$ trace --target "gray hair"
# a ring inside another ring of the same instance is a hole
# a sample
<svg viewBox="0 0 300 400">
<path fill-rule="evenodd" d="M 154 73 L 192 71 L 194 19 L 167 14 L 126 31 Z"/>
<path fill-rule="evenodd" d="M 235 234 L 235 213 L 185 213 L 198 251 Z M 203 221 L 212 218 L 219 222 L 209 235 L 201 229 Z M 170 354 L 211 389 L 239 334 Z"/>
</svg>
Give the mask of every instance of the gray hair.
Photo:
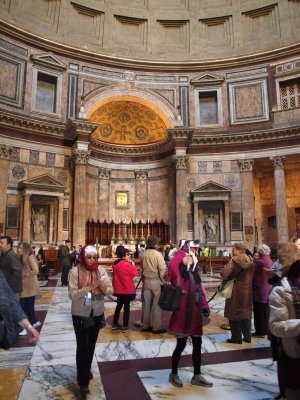
<svg viewBox="0 0 300 400">
<path fill-rule="evenodd" d="M 257 251 L 261 256 L 269 255 L 271 251 L 270 247 L 265 244 L 262 244 L 258 246 Z"/>
<path fill-rule="evenodd" d="M 94 246 L 90 245 L 88 245 L 85 249 L 85 256 L 92 254 L 97 254 L 97 250 Z"/>
</svg>

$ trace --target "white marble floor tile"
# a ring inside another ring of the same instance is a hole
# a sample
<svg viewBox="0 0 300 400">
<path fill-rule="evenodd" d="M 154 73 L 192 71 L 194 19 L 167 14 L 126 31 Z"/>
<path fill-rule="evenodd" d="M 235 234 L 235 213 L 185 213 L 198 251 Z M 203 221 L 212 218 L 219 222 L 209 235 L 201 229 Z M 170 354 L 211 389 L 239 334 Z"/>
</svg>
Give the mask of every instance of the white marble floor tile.
<svg viewBox="0 0 300 400">
<path fill-rule="evenodd" d="M 0 352 L 0 369 L 15 368 L 26 367 L 30 364 L 31 358 L 35 348 L 33 347 L 22 347 L 18 348 L 12 348 L 6 351 L 1 349 Z"/>
<path fill-rule="evenodd" d="M 178 373 L 184 385 L 183 388 L 177 388 L 171 385 L 168 381 L 170 370 L 164 370 L 144 371 L 138 373 L 144 385 L 152 400 L 174 399 L 195 400 L 203 399 L 208 400 L 214 400 L 218 399 L 227 400 L 260 400 L 273 399 L 278 393 L 276 368 L 272 363 L 270 359 L 259 360 L 203 366 L 202 373 L 207 379 L 213 382 L 213 388 L 206 388 L 189 384 L 193 374 L 192 368 L 181 368 Z"/>
</svg>

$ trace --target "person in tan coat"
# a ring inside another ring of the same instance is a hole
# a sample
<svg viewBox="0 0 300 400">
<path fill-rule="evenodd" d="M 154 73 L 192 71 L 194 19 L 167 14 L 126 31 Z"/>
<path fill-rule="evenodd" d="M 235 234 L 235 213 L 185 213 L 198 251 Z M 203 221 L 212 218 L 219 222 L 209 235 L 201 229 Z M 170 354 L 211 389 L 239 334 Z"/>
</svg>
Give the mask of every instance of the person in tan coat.
<svg viewBox="0 0 300 400">
<path fill-rule="evenodd" d="M 23 290 L 20 294 L 20 303 L 23 310 L 25 314 L 27 314 L 29 320 L 33 327 L 35 328 L 41 325 L 41 324 L 36 317 L 34 308 L 35 296 L 40 293 L 38 279 L 37 277 L 39 272 L 37 263 L 36 258 L 33 253 L 32 249 L 29 243 L 21 243 L 18 250 L 22 267 L 22 274 Z M 22 336 L 27 335 L 27 331 L 25 329 L 19 334 Z"/>
<path fill-rule="evenodd" d="M 252 302 L 252 283 L 254 271 L 254 266 L 252 257 L 245 254 L 246 248 L 243 243 L 235 243 L 233 247 L 233 258 L 226 264 L 221 273 L 221 276 L 223 280 L 235 279 L 231 298 L 226 299 L 225 305 L 224 316 L 229 319 L 229 321 L 232 337 L 226 341 L 230 343 L 242 344 L 242 334 L 245 342 L 250 343 L 251 341 L 251 323 L 253 303 Z"/>
</svg>

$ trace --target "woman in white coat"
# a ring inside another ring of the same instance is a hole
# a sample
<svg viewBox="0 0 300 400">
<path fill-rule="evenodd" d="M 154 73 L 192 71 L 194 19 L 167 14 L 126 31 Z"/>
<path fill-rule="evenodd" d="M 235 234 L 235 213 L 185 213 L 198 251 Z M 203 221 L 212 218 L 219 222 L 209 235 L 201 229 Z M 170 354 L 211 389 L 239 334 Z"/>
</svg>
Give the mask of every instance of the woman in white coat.
<svg viewBox="0 0 300 400">
<path fill-rule="evenodd" d="M 300 383 L 299 379 L 300 373 L 300 260 L 298 260 L 291 265 L 286 277 L 281 280 L 281 285 L 274 288 L 269 297 L 269 326 L 271 333 L 278 338 L 278 352 L 277 359 L 278 377 L 284 391 L 285 392 L 280 394 L 289 400 L 300 400 Z"/>
</svg>

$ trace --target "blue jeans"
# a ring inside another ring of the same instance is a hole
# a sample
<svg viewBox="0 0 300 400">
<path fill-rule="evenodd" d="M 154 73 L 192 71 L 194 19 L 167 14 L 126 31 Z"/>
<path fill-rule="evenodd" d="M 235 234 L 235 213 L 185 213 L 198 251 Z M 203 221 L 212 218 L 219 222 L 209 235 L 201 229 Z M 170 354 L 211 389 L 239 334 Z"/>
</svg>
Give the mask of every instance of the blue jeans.
<svg viewBox="0 0 300 400">
<path fill-rule="evenodd" d="M 31 297 L 21 298 L 20 299 L 20 303 L 22 308 L 24 312 L 28 317 L 28 319 L 31 324 L 32 325 L 37 322 L 36 316 L 35 315 L 34 306 L 35 296 L 29 296 Z"/>
</svg>

